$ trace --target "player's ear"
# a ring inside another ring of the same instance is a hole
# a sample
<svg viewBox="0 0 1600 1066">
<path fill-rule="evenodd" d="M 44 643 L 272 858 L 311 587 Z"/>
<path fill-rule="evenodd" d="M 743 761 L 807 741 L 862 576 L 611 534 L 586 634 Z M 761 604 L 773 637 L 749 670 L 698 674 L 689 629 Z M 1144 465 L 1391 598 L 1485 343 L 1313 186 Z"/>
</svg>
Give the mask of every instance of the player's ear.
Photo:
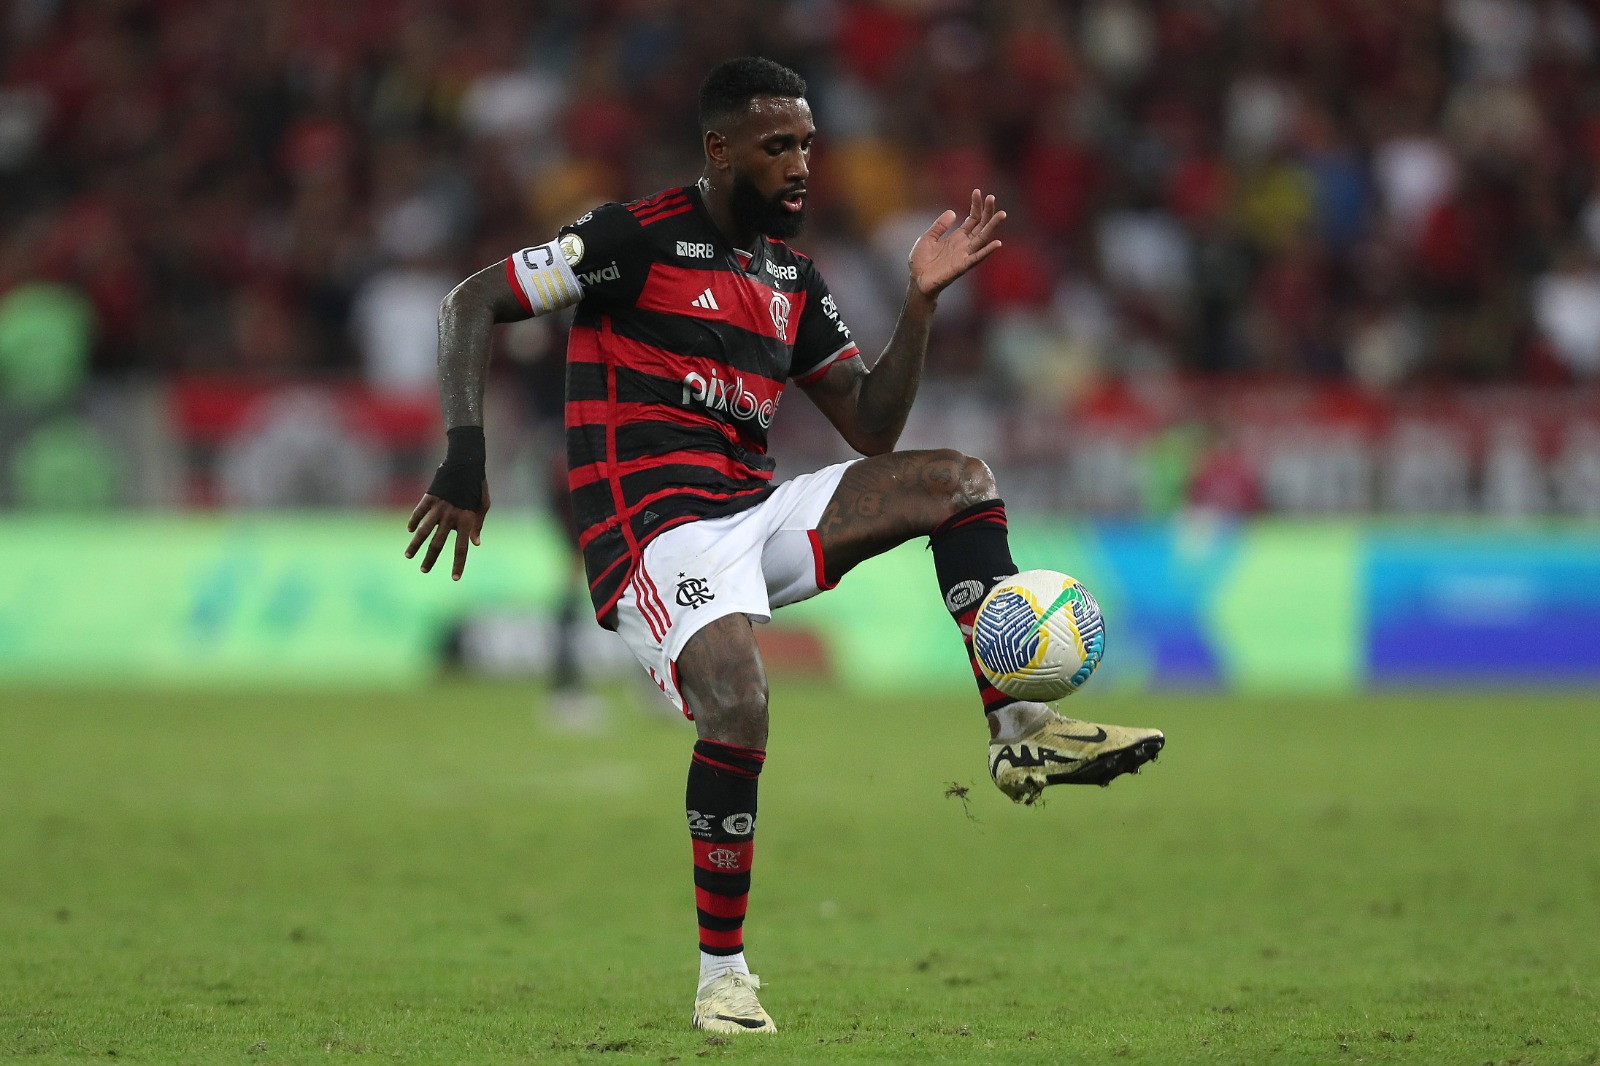
<svg viewBox="0 0 1600 1066">
<path fill-rule="evenodd" d="M 714 169 L 725 170 L 731 166 L 730 158 L 731 154 L 728 138 L 721 133 L 714 130 L 709 130 L 704 133 L 704 150 L 707 161 Z"/>
</svg>

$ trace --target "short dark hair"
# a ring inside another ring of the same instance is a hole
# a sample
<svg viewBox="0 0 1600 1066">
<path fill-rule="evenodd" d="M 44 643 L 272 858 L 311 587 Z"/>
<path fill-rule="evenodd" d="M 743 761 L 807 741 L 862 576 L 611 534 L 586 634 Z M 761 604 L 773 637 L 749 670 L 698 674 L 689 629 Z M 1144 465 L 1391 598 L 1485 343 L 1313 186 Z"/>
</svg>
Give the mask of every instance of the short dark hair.
<svg viewBox="0 0 1600 1066">
<path fill-rule="evenodd" d="M 808 84 L 794 71 L 765 57 L 747 56 L 725 61 L 711 70 L 701 84 L 698 102 L 698 116 L 702 132 L 742 115 L 754 97 L 767 96 L 800 98 L 806 94 Z"/>
</svg>

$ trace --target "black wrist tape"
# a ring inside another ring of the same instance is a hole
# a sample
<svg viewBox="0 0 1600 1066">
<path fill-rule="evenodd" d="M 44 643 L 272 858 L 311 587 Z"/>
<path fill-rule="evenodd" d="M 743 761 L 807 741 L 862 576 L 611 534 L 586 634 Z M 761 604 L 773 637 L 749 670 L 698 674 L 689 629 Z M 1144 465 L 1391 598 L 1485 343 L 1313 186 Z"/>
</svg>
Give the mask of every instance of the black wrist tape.
<svg viewBox="0 0 1600 1066">
<path fill-rule="evenodd" d="M 485 477 L 485 441 L 482 426 L 463 426 L 447 430 L 447 455 L 436 472 L 427 492 L 463 510 L 481 511 L 483 504 L 483 485 Z"/>
</svg>

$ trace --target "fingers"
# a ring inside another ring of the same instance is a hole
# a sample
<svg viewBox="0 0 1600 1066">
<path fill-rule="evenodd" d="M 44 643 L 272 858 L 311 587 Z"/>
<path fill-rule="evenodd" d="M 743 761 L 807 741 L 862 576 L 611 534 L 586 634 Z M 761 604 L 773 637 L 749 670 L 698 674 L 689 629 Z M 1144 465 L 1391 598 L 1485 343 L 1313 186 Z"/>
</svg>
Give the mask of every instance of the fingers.
<svg viewBox="0 0 1600 1066">
<path fill-rule="evenodd" d="M 408 523 L 407 529 L 414 532 L 417 528 L 418 524 L 436 498 L 429 494 L 425 494 L 411 513 Z"/>
<path fill-rule="evenodd" d="M 405 552 L 406 559 L 413 558 L 424 543 L 428 541 L 421 565 L 422 572 L 429 573 L 447 545 L 452 530 L 456 533 L 452 570 L 452 578 L 459 581 L 464 571 L 469 545 L 481 545 L 481 528 L 483 521 L 483 512 L 464 511 L 432 496 L 427 496 L 412 517 L 408 527 L 414 533 Z"/>
<path fill-rule="evenodd" d="M 1008 215 L 1004 210 L 993 211 L 993 197 L 989 197 L 990 216 L 971 233 L 971 244 L 976 245 L 988 242 L 997 227 Z"/>
<path fill-rule="evenodd" d="M 456 532 L 454 557 L 452 568 L 452 580 L 459 581 L 463 574 L 466 564 L 469 547 L 469 533 L 467 529 L 458 528 Z M 470 533 L 470 542 L 477 542 L 477 529 L 473 528 Z"/>
<path fill-rule="evenodd" d="M 435 529 L 426 549 L 421 566 L 422 573 L 430 573 L 433 566 L 446 545 L 452 527 L 446 523 L 440 522 Z"/>
<path fill-rule="evenodd" d="M 437 499 L 426 495 L 413 514 L 408 525 L 408 530 L 414 533 L 405 552 L 405 557 L 409 559 L 413 557 L 423 542 L 433 530 L 439 520 L 436 509 Z"/>
<path fill-rule="evenodd" d="M 993 217 L 996 207 L 996 197 L 992 194 L 985 196 L 975 189 L 972 194 L 972 199 L 968 217 L 969 231 L 987 223 Z"/>
<path fill-rule="evenodd" d="M 960 229 L 969 237 L 969 247 L 974 247 L 987 241 L 995 225 L 1005 217 L 1005 211 L 996 211 L 996 197 L 992 194 L 986 196 L 978 189 L 973 189 L 969 212 Z"/>
<path fill-rule="evenodd" d="M 984 199 L 979 189 L 973 189 L 971 196 L 968 214 L 961 227 L 969 232 L 978 224 L 984 208 Z"/>
<path fill-rule="evenodd" d="M 969 246 L 987 241 L 995 226 L 1006 217 L 1005 211 L 996 211 L 996 197 L 992 194 L 986 195 L 976 188 L 972 190 L 968 214 L 958 229 L 970 238 Z M 924 236 L 938 242 L 947 235 L 956 219 L 955 210 L 947 210 L 936 219 Z"/>
<path fill-rule="evenodd" d="M 925 233 L 924 238 L 931 238 L 936 241 L 942 238 L 955 222 L 956 214 L 953 210 L 947 210 L 939 216 Z"/>
<path fill-rule="evenodd" d="M 975 266 L 980 263 L 1003 246 L 1001 241 L 994 240 L 979 250 L 970 254 L 969 261 L 969 266 Z"/>
</svg>

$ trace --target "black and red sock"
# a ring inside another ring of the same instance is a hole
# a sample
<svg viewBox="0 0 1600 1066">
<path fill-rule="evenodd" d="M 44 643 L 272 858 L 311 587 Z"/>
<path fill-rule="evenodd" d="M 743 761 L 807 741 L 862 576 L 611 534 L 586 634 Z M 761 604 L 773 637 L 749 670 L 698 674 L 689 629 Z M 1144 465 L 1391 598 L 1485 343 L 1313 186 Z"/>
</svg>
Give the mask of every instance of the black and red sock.
<svg viewBox="0 0 1600 1066">
<path fill-rule="evenodd" d="M 1017 701 L 996 689 L 983 674 L 973 654 L 972 643 L 973 623 L 979 604 L 994 586 L 1018 571 L 1010 554 L 1005 508 L 1001 500 L 995 499 L 976 504 L 941 522 L 929 535 L 939 585 L 946 606 L 960 629 L 977 683 L 985 713 L 994 711 Z"/>
<path fill-rule="evenodd" d="M 694 746 L 686 793 L 686 807 L 694 854 L 694 878 L 701 951 L 713 955 L 735 955 L 743 951 L 742 927 L 747 907 L 757 807 L 757 783 L 765 756 L 764 749 L 739 747 L 701 739 Z"/>
</svg>

